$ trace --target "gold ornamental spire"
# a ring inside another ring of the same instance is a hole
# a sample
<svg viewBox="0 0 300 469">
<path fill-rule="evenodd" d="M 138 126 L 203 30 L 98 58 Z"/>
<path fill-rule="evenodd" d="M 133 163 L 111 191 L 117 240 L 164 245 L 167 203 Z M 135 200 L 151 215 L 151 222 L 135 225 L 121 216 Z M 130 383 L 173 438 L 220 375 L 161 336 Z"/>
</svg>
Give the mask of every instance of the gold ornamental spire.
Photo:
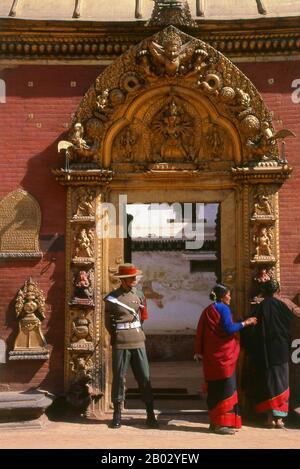
<svg viewBox="0 0 300 469">
<path fill-rule="evenodd" d="M 147 24 L 147 26 L 166 26 L 170 25 L 181 26 L 195 27 L 196 25 L 195 21 L 192 18 L 187 0 L 154 0 L 154 6 L 151 18 Z"/>
</svg>

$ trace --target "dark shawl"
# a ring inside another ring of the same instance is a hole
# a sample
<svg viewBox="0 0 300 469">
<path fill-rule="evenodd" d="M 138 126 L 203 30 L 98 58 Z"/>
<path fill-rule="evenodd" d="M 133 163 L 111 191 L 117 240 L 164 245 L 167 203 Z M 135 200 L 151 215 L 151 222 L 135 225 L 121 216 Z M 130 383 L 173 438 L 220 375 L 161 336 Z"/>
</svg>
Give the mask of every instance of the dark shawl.
<svg viewBox="0 0 300 469">
<path fill-rule="evenodd" d="M 281 301 L 273 297 L 268 297 L 254 308 L 253 315 L 257 317 L 258 321 L 257 325 L 251 331 L 253 336 L 250 351 L 258 367 L 268 368 L 274 365 L 280 365 L 288 362 L 289 360 L 291 338 L 290 335 L 290 325 L 293 315 L 290 309 Z"/>
</svg>

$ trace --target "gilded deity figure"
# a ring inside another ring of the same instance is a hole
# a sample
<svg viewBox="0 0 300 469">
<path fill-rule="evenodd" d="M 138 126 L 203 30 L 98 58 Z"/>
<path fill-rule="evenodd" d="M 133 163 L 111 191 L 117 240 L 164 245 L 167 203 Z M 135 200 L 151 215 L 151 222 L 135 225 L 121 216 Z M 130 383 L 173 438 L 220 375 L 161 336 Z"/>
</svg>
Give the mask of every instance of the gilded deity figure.
<svg viewBox="0 0 300 469">
<path fill-rule="evenodd" d="M 45 300 L 42 293 L 37 286 L 37 284 L 30 279 L 26 283 L 23 289 L 18 292 L 16 303 L 16 314 L 19 321 L 19 332 L 14 345 L 14 351 L 38 350 L 45 349 L 46 345 L 46 341 L 41 330 L 41 323 L 45 318 Z"/>
<path fill-rule="evenodd" d="M 162 40 L 162 44 L 152 41 L 148 45 L 147 49 L 143 49 L 138 53 L 145 71 L 149 78 L 154 75 L 152 74 L 164 75 L 171 77 L 181 74 L 193 73 L 199 73 L 204 66 L 206 66 L 205 61 L 208 55 L 206 51 L 196 48 L 194 43 L 191 41 L 183 44 L 179 35 L 173 31 L 169 31 Z"/>
<path fill-rule="evenodd" d="M 161 161 L 170 161 L 174 162 L 183 161 L 189 157 L 183 141 L 184 137 L 191 133 L 191 124 L 184 118 L 182 109 L 178 107 L 174 99 L 173 99 L 168 106 L 167 110 L 163 114 L 163 116 L 154 122 L 153 126 L 154 130 L 159 132 L 162 137 L 162 142 L 160 150 L 160 157 Z"/>
<path fill-rule="evenodd" d="M 260 192 L 255 197 L 256 201 L 254 204 L 254 209 L 252 217 L 256 218 L 257 217 L 265 216 L 269 216 L 273 214 L 271 204 L 269 200 L 269 196 L 263 193 L 264 192 Z"/>
<path fill-rule="evenodd" d="M 87 271 L 81 270 L 76 273 L 74 277 L 74 296 L 73 303 L 78 304 L 91 304 L 94 292 L 93 283 L 93 273 L 92 269 Z"/>
<path fill-rule="evenodd" d="M 224 141 L 217 125 L 213 124 L 210 128 L 206 135 L 206 140 L 213 159 L 216 160 L 220 160 L 223 154 L 224 150 Z"/>
<path fill-rule="evenodd" d="M 90 228 L 87 232 L 86 228 L 82 228 L 77 236 L 74 237 L 75 245 L 75 253 L 76 257 L 92 257 L 94 254 L 94 249 L 93 245 L 94 237 L 92 230 Z"/>
<path fill-rule="evenodd" d="M 77 190 L 76 194 L 77 204 L 76 212 L 74 216 L 75 218 L 82 217 L 93 217 L 95 213 L 94 205 L 93 200 L 94 202 L 95 195 L 94 191 L 88 188 L 82 187 L 81 187 Z"/>
<path fill-rule="evenodd" d="M 272 236 L 270 230 L 269 233 L 267 227 L 261 227 L 259 231 L 258 235 L 254 236 L 255 248 L 256 253 L 256 257 L 266 256 L 270 257 L 274 256 L 272 255 L 271 244 Z"/>
</svg>

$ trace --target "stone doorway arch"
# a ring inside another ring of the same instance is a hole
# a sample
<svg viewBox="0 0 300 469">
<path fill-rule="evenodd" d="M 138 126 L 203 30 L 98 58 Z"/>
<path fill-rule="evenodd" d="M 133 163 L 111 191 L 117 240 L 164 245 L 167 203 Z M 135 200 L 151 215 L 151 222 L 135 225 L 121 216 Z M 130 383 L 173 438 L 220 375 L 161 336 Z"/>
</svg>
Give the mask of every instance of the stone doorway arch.
<svg viewBox="0 0 300 469">
<path fill-rule="evenodd" d="M 278 138 L 286 136 L 285 132 L 275 134 L 270 114 L 256 88 L 232 62 L 209 45 L 184 33 L 173 26 L 169 26 L 126 52 L 99 76 L 85 95 L 74 118 L 69 140 L 59 143 L 59 150 L 64 149 L 66 153 L 65 169 L 53 170 L 57 181 L 68 186 L 67 207 L 66 322 L 65 385 L 71 396 L 73 388 L 91 379 L 93 387 L 103 395 L 99 409 L 108 411 L 110 399 L 110 352 L 106 330 L 102 297 L 114 286 L 113 273 L 123 258 L 123 245 L 119 196 L 126 193 L 128 202 L 219 202 L 221 206 L 221 267 L 222 281 L 233 287 L 235 307 L 244 314 L 248 312 L 256 281 L 263 269 L 276 278 L 280 277 L 278 190 L 291 171 L 286 162 L 280 159 L 277 143 Z M 116 207 L 116 219 L 107 218 L 107 211 L 101 209 L 108 203 Z M 99 236 L 99 226 L 105 229 L 116 228 L 116 237 Z"/>
</svg>

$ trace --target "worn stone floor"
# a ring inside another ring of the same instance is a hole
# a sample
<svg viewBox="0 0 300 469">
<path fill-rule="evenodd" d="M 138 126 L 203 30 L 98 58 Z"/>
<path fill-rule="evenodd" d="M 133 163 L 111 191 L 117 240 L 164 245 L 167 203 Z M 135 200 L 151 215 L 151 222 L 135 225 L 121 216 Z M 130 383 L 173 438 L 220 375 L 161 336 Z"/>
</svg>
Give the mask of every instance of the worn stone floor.
<svg viewBox="0 0 300 469">
<path fill-rule="evenodd" d="M 59 421 L 51 421 L 45 415 L 38 424 L 26 422 L 16 424 L 0 423 L 0 449 L 75 449 L 163 449 L 198 449 L 209 448 L 244 449 L 257 448 L 300 449 L 300 426 L 297 422 L 285 430 L 267 429 L 257 426 L 246 425 L 233 436 L 222 436 L 208 433 L 208 418 L 207 413 L 191 412 L 187 413 L 167 414 L 162 413 L 157 416 L 160 422 L 160 430 L 146 429 L 143 412 L 131 413 L 129 411 L 124 414 L 123 426 L 117 430 L 108 428 L 109 420 L 97 419 L 84 420 L 74 419 Z"/>
</svg>

